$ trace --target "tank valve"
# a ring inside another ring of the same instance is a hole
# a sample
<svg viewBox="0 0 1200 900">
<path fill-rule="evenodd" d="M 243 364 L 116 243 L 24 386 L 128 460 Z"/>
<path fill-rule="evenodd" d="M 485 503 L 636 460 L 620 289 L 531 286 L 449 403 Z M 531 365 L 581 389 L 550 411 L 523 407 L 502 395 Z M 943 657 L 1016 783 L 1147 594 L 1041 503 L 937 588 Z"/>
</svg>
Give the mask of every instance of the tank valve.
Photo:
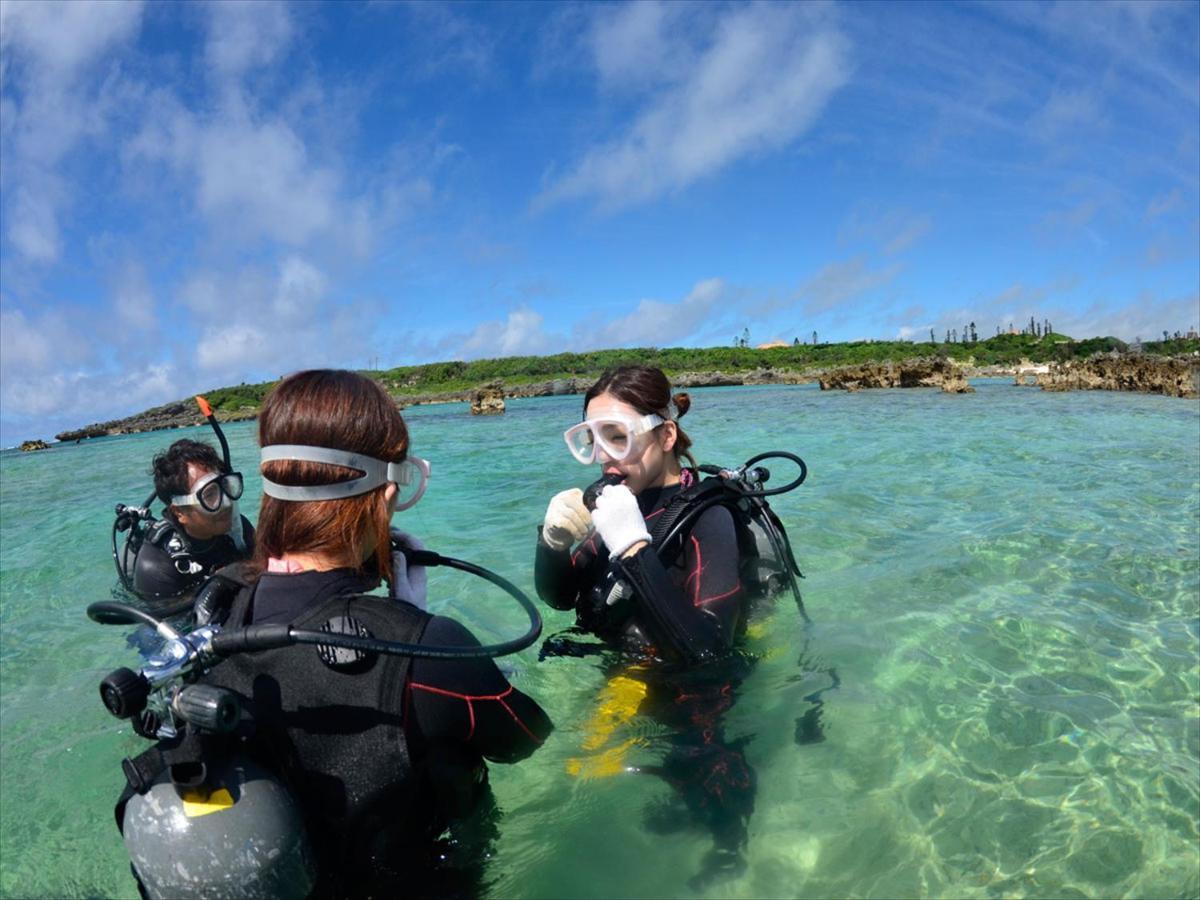
<svg viewBox="0 0 1200 900">
<path fill-rule="evenodd" d="M 114 717 L 126 719 L 138 714 L 145 708 L 149 692 L 149 685 L 145 678 L 129 669 L 124 667 L 111 672 L 100 684 L 100 693 L 103 704 Z"/>
<path fill-rule="evenodd" d="M 200 729 L 216 733 L 226 733 L 233 730 L 239 722 L 241 707 L 237 695 L 225 689 L 207 685 L 193 684 L 185 687 L 178 692 L 172 702 L 172 708 L 175 713 L 190 724 Z"/>
</svg>

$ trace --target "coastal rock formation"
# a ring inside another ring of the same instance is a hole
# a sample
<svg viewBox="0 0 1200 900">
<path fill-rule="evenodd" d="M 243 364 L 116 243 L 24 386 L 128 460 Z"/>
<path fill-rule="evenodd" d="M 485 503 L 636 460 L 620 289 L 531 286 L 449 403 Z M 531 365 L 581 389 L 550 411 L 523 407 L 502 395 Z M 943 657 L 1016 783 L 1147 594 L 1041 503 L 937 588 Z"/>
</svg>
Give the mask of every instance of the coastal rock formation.
<svg viewBox="0 0 1200 900">
<path fill-rule="evenodd" d="M 888 362 L 870 363 L 831 370 L 821 374 L 818 378 L 821 390 L 839 389 L 855 391 L 867 388 L 886 388 L 937 387 L 947 393 L 968 393 L 974 390 L 969 384 L 962 369 L 950 360 L 938 357 L 930 357 L 903 361 L 899 363 Z"/>
<path fill-rule="evenodd" d="M 1014 381 L 1014 386 L 1036 386 L 1039 377 L 1048 373 L 1050 369 L 1049 364 L 1035 364 L 1026 359 L 1022 359 L 1013 369 Z"/>
<path fill-rule="evenodd" d="M 127 418 L 89 425 L 81 429 L 56 434 L 56 439 L 63 442 L 76 441 L 86 438 L 137 433 L 172 428 L 180 428 L 204 424 L 205 420 L 198 410 L 195 402 L 190 399 L 159 406 Z M 222 423 L 256 418 L 257 410 L 246 409 L 231 414 L 223 412 L 217 416 Z"/>
<path fill-rule="evenodd" d="M 1136 355 L 1114 355 L 1103 354 L 1084 359 L 1051 364 L 1047 372 L 1037 376 L 1037 385 L 1048 391 L 1091 390 L 1131 391 L 1185 398 L 1200 398 L 1200 357 L 1156 357 Z"/>
<path fill-rule="evenodd" d="M 46 442 L 39 439 L 35 439 L 22 442 L 19 447 L 20 452 L 29 452 L 49 449 L 49 446 Z"/>
<path fill-rule="evenodd" d="M 499 414 L 505 412 L 505 397 L 501 382 L 492 382 L 472 392 L 470 411 L 471 415 L 480 415 Z"/>
</svg>

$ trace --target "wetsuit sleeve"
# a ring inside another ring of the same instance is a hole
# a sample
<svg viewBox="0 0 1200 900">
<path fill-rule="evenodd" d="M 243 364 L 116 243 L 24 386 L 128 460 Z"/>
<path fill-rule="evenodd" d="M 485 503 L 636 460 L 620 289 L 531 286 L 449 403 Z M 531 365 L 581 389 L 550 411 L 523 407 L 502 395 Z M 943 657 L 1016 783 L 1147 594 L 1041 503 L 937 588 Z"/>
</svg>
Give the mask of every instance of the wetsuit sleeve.
<svg viewBox="0 0 1200 900">
<path fill-rule="evenodd" d="M 418 658 L 413 661 L 407 699 L 422 734 L 431 742 L 448 741 L 464 744 L 487 759 L 505 763 L 515 762 L 531 755 L 554 729 L 550 719 L 536 702 L 511 685 L 492 659 L 437 660 Z M 436 616 L 428 623 L 421 644 L 453 646 L 479 646 L 479 642 L 467 628 L 449 618 Z"/>
<path fill-rule="evenodd" d="M 721 506 L 706 511 L 686 539 L 683 555 L 684 580 L 681 586 L 673 581 L 654 551 L 648 547 L 619 561 L 620 568 L 636 590 L 640 615 L 650 638 L 658 647 L 689 662 L 699 662 L 713 657 L 730 647 L 736 634 L 742 608 L 743 590 L 740 583 L 736 534 L 731 514 Z"/>
<path fill-rule="evenodd" d="M 597 535 L 593 532 L 574 550 L 555 550 L 549 547 L 541 540 L 539 530 L 535 560 L 535 587 L 542 600 L 555 609 L 566 610 L 575 608 L 578 598 L 600 579 L 602 568 L 599 557 Z"/>
</svg>

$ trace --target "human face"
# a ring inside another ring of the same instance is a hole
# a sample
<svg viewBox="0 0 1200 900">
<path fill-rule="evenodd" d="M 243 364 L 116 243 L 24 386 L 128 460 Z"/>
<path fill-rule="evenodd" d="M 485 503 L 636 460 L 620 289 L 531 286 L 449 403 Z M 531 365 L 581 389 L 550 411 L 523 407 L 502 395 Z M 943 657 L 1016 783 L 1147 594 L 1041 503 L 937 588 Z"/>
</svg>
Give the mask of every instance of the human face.
<svg viewBox="0 0 1200 900">
<path fill-rule="evenodd" d="M 636 494 L 646 489 L 677 483 L 679 479 L 679 465 L 672 452 L 678 431 L 674 422 L 667 421 L 648 432 L 634 436 L 632 446 L 622 459 L 613 459 L 600 444 L 596 448 L 596 460 L 601 466 L 602 474 L 613 474 L 622 476 L 630 490 Z M 586 419 L 614 417 L 637 420 L 643 415 L 641 411 L 606 392 L 594 397 L 586 409 Z"/>
<path fill-rule="evenodd" d="M 234 504 L 224 504 L 216 512 L 210 513 L 198 505 L 180 506 L 173 506 L 175 518 L 190 537 L 199 540 L 206 540 L 229 532 L 233 522 Z M 200 484 L 215 474 L 212 469 L 192 463 L 188 463 L 188 476 L 189 480 L 188 493 L 194 493 Z"/>
</svg>

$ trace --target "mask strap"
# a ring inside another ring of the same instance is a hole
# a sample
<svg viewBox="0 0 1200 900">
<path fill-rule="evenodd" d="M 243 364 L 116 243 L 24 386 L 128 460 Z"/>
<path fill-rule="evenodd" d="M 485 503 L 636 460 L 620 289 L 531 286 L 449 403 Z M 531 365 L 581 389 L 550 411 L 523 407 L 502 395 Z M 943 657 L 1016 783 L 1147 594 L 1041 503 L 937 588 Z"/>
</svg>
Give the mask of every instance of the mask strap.
<svg viewBox="0 0 1200 900">
<path fill-rule="evenodd" d="M 292 486 L 275 483 L 264 476 L 262 480 L 264 493 L 276 499 L 288 501 L 315 501 L 343 499 L 365 493 L 391 481 L 401 483 L 407 481 L 403 463 L 390 463 L 358 453 L 334 449 L 301 445 L 272 445 L 261 449 L 261 463 L 283 460 L 305 461 L 336 465 L 361 471 L 365 474 L 353 480 L 333 484 L 306 486 Z"/>
</svg>

